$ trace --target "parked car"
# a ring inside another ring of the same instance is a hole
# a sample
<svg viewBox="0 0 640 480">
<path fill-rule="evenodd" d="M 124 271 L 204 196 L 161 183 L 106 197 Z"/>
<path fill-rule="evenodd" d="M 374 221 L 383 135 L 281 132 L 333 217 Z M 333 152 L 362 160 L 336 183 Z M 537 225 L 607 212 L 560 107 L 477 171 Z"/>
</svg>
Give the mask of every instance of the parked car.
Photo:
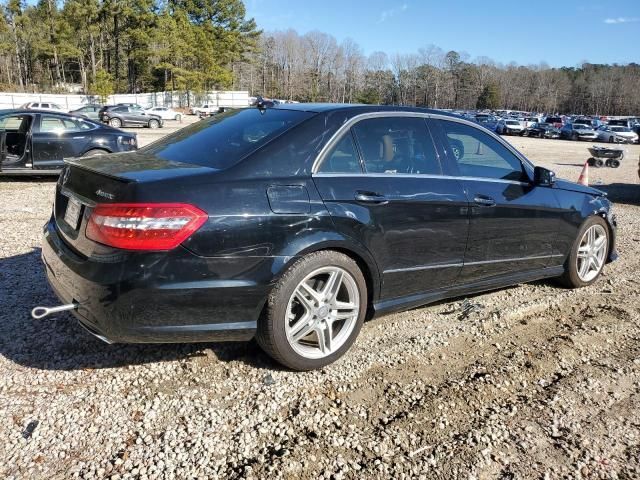
<svg viewBox="0 0 640 480">
<path fill-rule="evenodd" d="M 158 115 L 164 120 L 181 120 L 182 114 L 168 107 L 153 107 L 146 110 L 146 114 Z"/>
<path fill-rule="evenodd" d="M 24 104 L 19 107 L 21 109 L 32 109 L 52 111 L 59 112 L 66 112 L 66 110 L 61 106 L 55 103 L 49 102 L 29 102 Z"/>
<path fill-rule="evenodd" d="M 611 143 L 634 143 L 638 141 L 638 134 L 636 133 L 630 128 L 622 126 L 612 125 L 603 125 L 597 130 L 598 140 L 605 141 Z"/>
<path fill-rule="evenodd" d="M 515 134 L 519 135 L 523 133 L 525 129 L 521 123 L 517 120 L 511 119 L 503 119 L 497 122 L 496 128 L 496 132 L 504 135 Z"/>
<path fill-rule="evenodd" d="M 597 140 L 598 136 L 594 129 L 588 125 L 567 123 L 560 130 L 560 138 L 574 140 L 585 140 L 592 141 Z"/>
<path fill-rule="evenodd" d="M 524 117 L 521 123 L 525 129 L 530 127 L 540 122 L 540 120 L 538 117 L 528 116 L 529 117 Z"/>
<path fill-rule="evenodd" d="M 100 111 L 100 120 L 115 128 L 119 128 L 125 126 L 138 126 L 151 128 L 153 129 L 163 127 L 163 119 L 158 115 L 154 114 L 150 114 L 142 110 L 132 106 L 116 105 L 103 107 Z"/>
<path fill-rule="evenodd" d="M 524 135 L 535 137 L 544 138 L 548 138 L 555 139 L 560 138 L 560 129 L 556 128 L 552 124 L 543 122 L 539 122 L 534 124 L 525 130 Z"/>
<path fill-rule="evenodd" d="M 564 124 L 565 123 L 563 118 L 559 116 L 547 116 L 544 121 L 545 123 L 549 123 L 553 125 L 555 127 L 561 129 Z"/>
<path fill-rule="evenodd" d="M 88 118 L 94 120 L 100 120 L 99 114 L 102 107 L 101 105 L 87 105 L 80 108 L 70 111 L 69 113 L 76 116 L 80 116 Z"/>
<path fill-rule="evenodd" d="M 85 118 L 63 113 L 18 109 L 20 110 L 0 110 L 0 134 L 4 134 L 4 146 L 1 150 L 0 175 L 15 175 L 34 174 L 39 175 L 58 174 L 63 165 L 63 159 L 72 157 L 89 156 L 105 153 L 130 151 L 138 148 L 135 135 L 109 127 Z"/>
<path fill-rule="evenodd" d="M 608 198 L 599 190 L 556 178 L 552 171 L 535 166 L 510 144 L 477 124 L 434 110 L 387 106 L 299 104 L 267 108 L 237 109 L 191 125 L 137 151 L 112 158 L 100 157 L 74 160 L 67 165 L 57 186 L 52 216 L 45 229 L 42 250 L 45 271 L 54 291 L 90 333 L 108 342 L 181 342 L 256 339 L 268 355 L 298 371 L 323 367 L 341 357 L 354 342 L 366 316 L 402 310 L 453 297 L 554 276 L 572 288 L 588 285 L 597 280 L 606 262 L 617 258 L 614 246 L 616 224 Z"/>
<path fill-rule="evenodd" d="M 608 126 L 621 126 L 629 128 L 633 128 L 636 122 L 634 120 L 630 119 L 609 119 L 607 123 Z"/>
<path fill-rule="evenodd" d="M 205 105 L 191 107 L 190 110 L 190 114 L 194 115 L 198 115 L 202 113 L 210 114 L 211 113 L 217 110 L 218 107 L 214 105 L 204 104 Z"/>
</svg>

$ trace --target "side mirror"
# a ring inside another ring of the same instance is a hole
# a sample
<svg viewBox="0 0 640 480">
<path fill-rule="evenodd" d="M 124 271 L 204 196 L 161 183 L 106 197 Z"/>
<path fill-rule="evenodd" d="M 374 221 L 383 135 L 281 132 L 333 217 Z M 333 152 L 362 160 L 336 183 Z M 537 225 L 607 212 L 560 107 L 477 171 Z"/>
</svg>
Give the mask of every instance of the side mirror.
<svg viewBox="0 0 640 480">
<path fill-rule="evenodd" d="M 556 174 L 552 171 L 543 167 L 537 166 L 534 169 L 534 185 L 539 186 L 551 186 L 555 183 L 556 179 Z"/>
</svg>

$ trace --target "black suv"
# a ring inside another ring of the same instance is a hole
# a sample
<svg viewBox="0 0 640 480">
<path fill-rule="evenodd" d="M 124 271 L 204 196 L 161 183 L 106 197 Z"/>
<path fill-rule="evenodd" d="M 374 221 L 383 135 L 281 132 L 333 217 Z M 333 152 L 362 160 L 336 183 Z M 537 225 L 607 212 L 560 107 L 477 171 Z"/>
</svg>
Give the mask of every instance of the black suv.
<svg viewBox="0 0 640 480">
<path fill-rule="evenodd" d="M 106 106 L 101 109 L 99 113 L 99 119 L 103 122 L 107 123 L 111 126 L 117 128 L 124 126 L 139 126 L 153 128 L 159 128 L 163 126 L 163 121 L 160 116 L 147 113 L 141 106 L 134 104 L 117 104 L 119 105 Z"/>
</svg>

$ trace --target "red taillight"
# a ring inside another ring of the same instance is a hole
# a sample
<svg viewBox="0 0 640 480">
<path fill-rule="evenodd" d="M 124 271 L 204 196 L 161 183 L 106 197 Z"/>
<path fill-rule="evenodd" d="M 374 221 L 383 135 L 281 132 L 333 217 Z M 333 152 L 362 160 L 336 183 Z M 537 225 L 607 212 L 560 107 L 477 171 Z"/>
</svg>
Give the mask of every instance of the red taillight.
<svg viewBox="0 0 640 480">
<path fill-rule="evenodd" d="M 86 236 L 94 241 L 117 248 L 133 250 L 170 250 L 181 244 L 207 220 L 208 214 L 192 205 L 179 203 L 159 203 L 141 204 L 134 204 L 98 204 L 92 211 L 86 230 Z"/>
</svg>

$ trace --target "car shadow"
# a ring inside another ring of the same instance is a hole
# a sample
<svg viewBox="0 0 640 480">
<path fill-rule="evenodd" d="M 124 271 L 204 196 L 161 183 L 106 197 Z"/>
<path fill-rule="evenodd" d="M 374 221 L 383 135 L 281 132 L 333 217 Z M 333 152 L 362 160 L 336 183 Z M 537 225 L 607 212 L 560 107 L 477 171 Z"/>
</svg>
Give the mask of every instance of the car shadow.
<svg viewBox="0 0 640 480">
<path fill-rule="evenodd" d="M 630 204 L 631 205 L 640 206 L 640 184 L 613 183 L 611 184 L 596 185 L 594 187 L 607 193 L 609 199 L 616 203 Z"/>
<path fill-rule="evenodd" d="M 33 320 L 30 315 L 31 308 L 38 305 L 53 306 L 60 304 L 47 282 L 40 258 L 40 248 L 27 253 L 5 258 L 0 263 L 0 354 L 9 360 L 25 367 L 49 370 L 71 370 L 117 368 L 125 366 L 186 359 L 212 354 L 219 360 L 224 362 L 239 361 L 261 369 L 278 370 L 283 368 L 262 352 L 255 342 L 172 344 L 106 344 L 86 332 L 71 314 L 65 313 L 39 320 Z"/>
</svg>

